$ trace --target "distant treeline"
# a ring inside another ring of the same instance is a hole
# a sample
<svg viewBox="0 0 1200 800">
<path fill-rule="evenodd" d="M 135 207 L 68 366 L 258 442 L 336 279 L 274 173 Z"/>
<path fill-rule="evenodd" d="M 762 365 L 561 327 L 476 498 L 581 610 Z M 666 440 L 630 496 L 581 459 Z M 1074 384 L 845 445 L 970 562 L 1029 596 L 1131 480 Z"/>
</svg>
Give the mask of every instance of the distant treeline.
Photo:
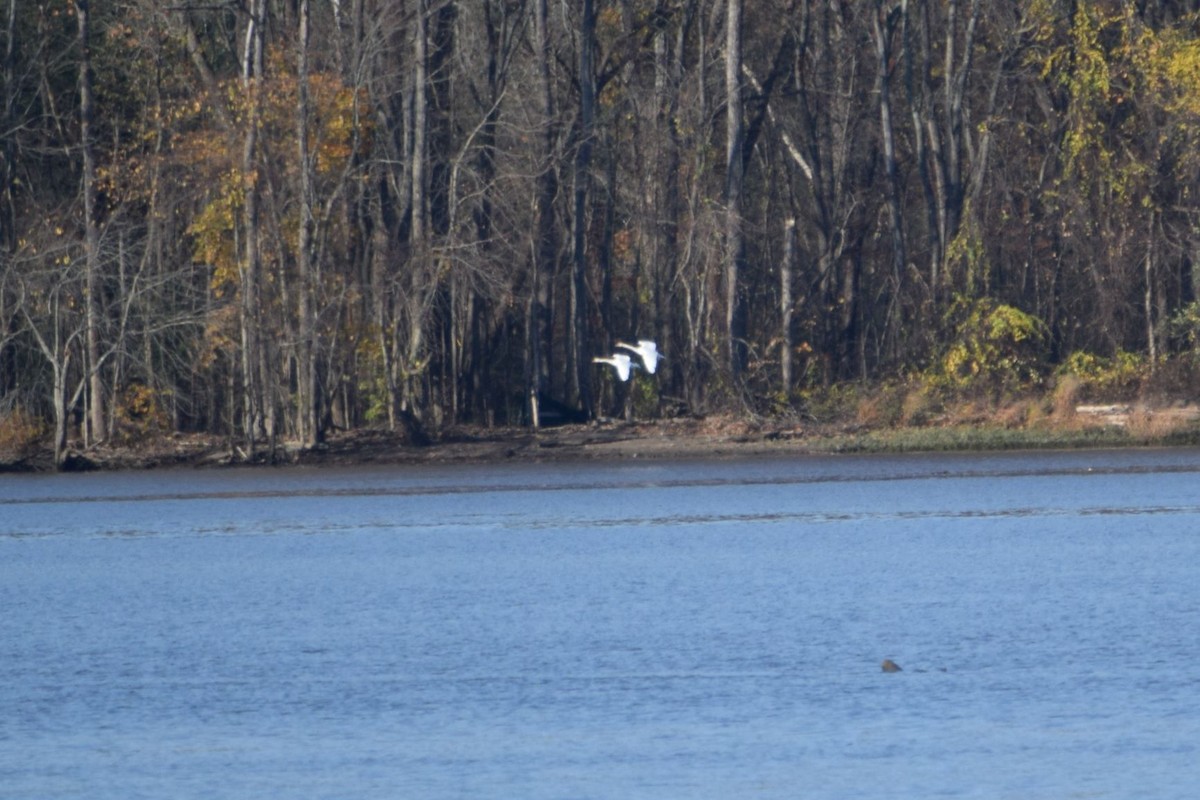
<svg viewBox="0 0 1200 800">
<path fill-rule="evenodd" d="M 313 444 L 336 427 L 522 423 L 617 414 L 634 404 L 641 415 L 736 409 L 760 413 L 802 409 L 813 392 L 850 381 L 921 380 L 936 385 L 1004 391 L 1042 380 L 1056 370 L 1191 359 L 1200 329 L 1195 291 L 1200 237 L 1200 2 L 1163 0 L 255 0 L 165 3 L 160 0 L 6 0 L 0 37 L 0 426 L 52 432 L 59 455 L 72 434 L 88 443 L 152 432 L 211 431 L 254 445 L 286 438 Z M 631 338 L 655 339 L 665 361 L 624 385 L 592 358 Z"/>
</svg>

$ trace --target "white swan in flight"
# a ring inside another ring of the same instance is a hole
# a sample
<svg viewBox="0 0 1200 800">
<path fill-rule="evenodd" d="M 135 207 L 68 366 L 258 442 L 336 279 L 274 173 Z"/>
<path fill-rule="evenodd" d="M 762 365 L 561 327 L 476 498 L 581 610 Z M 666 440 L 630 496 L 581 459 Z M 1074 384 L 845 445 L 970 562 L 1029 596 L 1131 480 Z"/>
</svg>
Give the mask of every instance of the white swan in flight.
<svg viewBox="0 0 1200 800">
<path fill-rule="evenodd" d="M 615 353 L 610 357 L 595 357 L 592 359 L 594 363 L 606 363 L 612 365 L 621 381 L 628 381 L 633 370 L 637 368 L 629 355 L 622 353 Z"/>
<path fill-rule="evenodd" d="M 655 373 L 661 356 L 654 341 L 645 339 L 639 339 L 636 345 L 629 344 L 621 341 L 616 342 L 616 347 L 629 350 L 637 354 L 640 358 L 646 371 L 651 374 Z"/>
</svg>

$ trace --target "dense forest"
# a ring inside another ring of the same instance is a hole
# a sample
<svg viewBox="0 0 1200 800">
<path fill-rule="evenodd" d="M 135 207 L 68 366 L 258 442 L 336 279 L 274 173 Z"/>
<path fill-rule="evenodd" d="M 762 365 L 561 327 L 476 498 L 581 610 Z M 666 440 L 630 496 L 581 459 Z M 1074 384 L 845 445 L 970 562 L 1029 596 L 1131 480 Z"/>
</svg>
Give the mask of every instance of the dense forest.
<svg viewBox="0 0 1200 800">
<path fill-rule="evenodd" d="M 1200 3 L 1195 0 L 343 0 L 107 0 L 6 0 L 0 41 L 0 429 L 52 437 L 59 458 L 73 436 L 84 445 L 154 432 L 209 431 L 262 449 L 284 439 L 312 446 L 333 430 L 375 425 L 415 431 L 460 423 L 534 425 L 596 416 L 800 412 L 817 392 L 852 383 L 895 381 L 1000 395 L 1068 371 L 1151 371 L 1191 362 L 1200 346 Z M 664 362 L 624 383 L 595 358 L 636 337 L 657 341 Z"/>
</svg>

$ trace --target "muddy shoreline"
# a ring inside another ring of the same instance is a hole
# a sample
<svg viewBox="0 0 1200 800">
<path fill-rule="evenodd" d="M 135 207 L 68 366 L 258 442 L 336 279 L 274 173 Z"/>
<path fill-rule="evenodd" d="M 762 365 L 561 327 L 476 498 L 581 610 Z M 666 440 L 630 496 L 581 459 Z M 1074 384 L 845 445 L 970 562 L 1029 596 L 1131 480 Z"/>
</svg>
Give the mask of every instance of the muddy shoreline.
<svg viewBox="0 0 1200 800">
<path fill-rule="evenodd" d="M 730 417 L 684 418 L 646 422 L 603 421 L 538 429 L 463 427 L 450 428 L 418 443 L 401 433 L 376 428 L 334 433 L 315 448 L 302 448 L 296 442 L 280 441 L 273 448 L 261 443 L 251 452 L 243 441 L 198 434 L 176 434 L 84 449 L 74 442 L 62 471 L 133 470 L 176 467 L 213 468 L 236 466 L 302 466 L 380 464 L 430 464 L 587 461 L 592 460 L 708 458 L 829 453 L 941 451 L 1192 445 L 1200 444 L 1198 413 L 1193 405 L 1185 416 L 1169 409 L 1156 414 L 1176 414 L 1169 424 L 1148 424 L 1138 428 L 1116 423 L 1107 415 L 1073 415 L 1071 419 L 1034 428 L 1006 427 L 986 418 L 920 428 L 881 428 L 850 423 L 822 424 L 797 420 L 748 421 Z M 52 454 L 45 447 L 17 458 L 0 456 L 0 473 L 54 471 Z"/>
<path fill-rule="evenodd" d="M 528 428 L 455 428 L 440 433 L 424 443 L 413 443 L 403 434 L 378 428 L 333 433 L 315 448 L 303 448 L 292 442 L 280 441 L 273 449 L 263 443 L 250 453 L 243 442 L 212 436 L 180 434 L 135 443 L 70 449 L 62 471 L 131 470 L 178 467 L 213 468 L 236 466 L 499 463 L 648 458 L 691 458 L 795 452 L 806 452 L 805 441 L 816 435 L 797 426 L 779 425 L 765 426 L 721 420 L 688 419 L 645 423 L 606 421 L 533 430 Z M 50 451 L 40 450 L 16 461 L 0 462 L 0 472 L 37 472 L 54 470 Z"/>
</svg>

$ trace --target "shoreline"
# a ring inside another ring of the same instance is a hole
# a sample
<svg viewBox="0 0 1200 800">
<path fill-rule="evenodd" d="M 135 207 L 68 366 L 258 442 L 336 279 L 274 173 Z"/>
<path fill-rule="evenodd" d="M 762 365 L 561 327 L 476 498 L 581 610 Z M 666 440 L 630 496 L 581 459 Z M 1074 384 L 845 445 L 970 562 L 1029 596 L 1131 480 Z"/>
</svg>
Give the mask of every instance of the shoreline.
<svg viewBox="0 0 1200 800">
<path fill-rule="evenodd" d="M 436 434 L 428 443 L 414 444 L 399 432 L 370 428 L 335 433 L 315 448 L 300 448 L 296 442 L 280 441 L 272 452 L 261 446 L 251 455 L 239 441 L 198 434 L 176 434 L 125 444 L 71 449 L 61 471 L 68 472 L 252 466 L 302 466 L 386 464 L 426 465 L 591 461 L 631 459 L 678 459 L 830 454 L 1070 449 L 1200 445 L 1200 427 L 1191 418 L 1180 424 L 1146 423 L 1136 427 L 1114 423 L 1110 417 L 1074 417 L 1070 420 L 1030 427 L 1009 427 L 990 419 L 925 426 L 874 426 L 777 420 L 747 421 L 725 417 L 691 418 L 637 422 L 610 420 L 537 429 L 458 427 Z M 54 472 L 52 455 L 43 448 L 18 460 L 0 460 L 0 473 Z"/>
</svg>

